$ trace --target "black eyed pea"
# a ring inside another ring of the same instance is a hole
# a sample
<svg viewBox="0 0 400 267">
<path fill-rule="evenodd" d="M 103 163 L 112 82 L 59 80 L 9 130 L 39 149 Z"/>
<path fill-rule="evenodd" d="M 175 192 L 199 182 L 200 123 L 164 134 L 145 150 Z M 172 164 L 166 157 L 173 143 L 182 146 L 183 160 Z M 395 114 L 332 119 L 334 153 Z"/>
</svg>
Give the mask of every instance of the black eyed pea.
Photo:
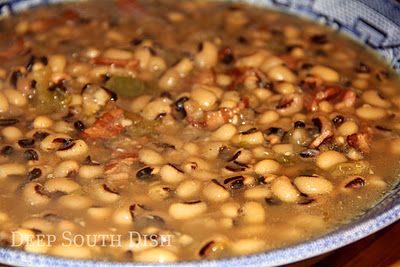
<svg viewBox="0 0 400 267">
<path fill-rule="evenodd" d="M 57 149 L 60 148 L 61 144 L 54 140 L 63 140 L 61 139 L 70 140 L 71 138 L 71 137 L 65 134 L 50 134 L 42 140 L 40 144 L 40 148 L 44 151 L 48 151 L 49 152 Z"/>
<path fill-rule="evenodd" d="M 85 259 L 89 259 L 92 255 L 91 251 L 88 247 L 84 246 L 79 246 L 75 244 L 71 241 L 72 244 L 70 246 L 68 240 L 67 242 L 68 246 L 62 244 L 53 246 L 50 250 L 49 253 L 54 256 L 72 258 Z"/>
<path fill-rule="evenodd" d="M 199 104 L 202 110 L 209 111 L 215 109 L 218 100 L 218 96 L 211 90 L 205 86 L 195 86 L 192 90 L 190 98 L 195 101 Z"/>
<path fill-rule="evenodd" d="M 265 249 L 266 244 L 265 241 L 256 239 L 252 239 L 248 238 L 246 239 L 240 239 L 230 243 L 230 249 L 234 254 L 239 255 L 245 255 L 257 252 L 262 250 Z"/>
<path fill-rule="evenodd" d="M 227 143 L 221 142 L 216 142 L 208 141 L 210 142 L 206 142 L 203 144 L 202 145 L 200 154 L 205 158 L 208 160 L 216 160 L 220 153 L 221 147 L 225 147 L 223 146 Z"/>
<path fill-rule="evenodd" d="M 243 221 L 246 223 L 262 223 L 265 221 L 266 215 L 265 211 L 262 205 L 258 202 L 253 201 L 249 201 L 244 204 L 241 209 Z"/>
<path fill-rule="evenodd" d="M 176 194 L 179 198 L 184 199 L 189 199 L 198 196 L 201 185 L 200 181 L 196 180 L 184 180 L 184 181 L 179 184 L 179 185 L 176 189 Z"/>
<path fill-rule="evenodd" d="M 356 109 L 356 114 L 359 118 L 367 120 L 374 120 L 374 121 L 382 119 L 386 117 L 388 113 L 387 112 L 386 110 L 378 107 L 375 107 L 367 105 L 364 105 Z"/>
<path fill-rule="evenodd" d="M 280 164 L 276 161 L 271 159 L 267 159 L 260 161 L 254 166 L 254 170 L 257 174 L 261 175 L 268 174 L 274 174 L 278 173 L 281 169 L 282 168 Z"/>
<path fill-rule="evenodd" d="M 119 193 L 112 190 L 108 185 L 103 183 L 99 183 L 92 186 L 90 191 L 94 198 L 104 203 L 113 203 L 119 200 L 120 199 L 120 195 Z"/>
<path fill-rule="evenodd" d="M 48 196 L 43 193 L 43 186 L 40 184 L 35 182 L 31 182 L 31 183 L 26 184 L 23 190 L 23 196 L 26 203 L 33 206 L 41 206 L 45 205 L 49 203 L 50 199 Z"/>
<path fill-rule="evenodd" d="M 171 197 L 171 195 L 173 191 L 173 189 L 168 187 L 168 186 L 160 184 L 155 184 L 157 185 L 153 185 L 149 188 L 148 195 L 151 199 L 157 200 L 159 201 L 164 200 Z"/>
<path fill-rule="evenodd" d="M 53 124 L 53 120 L 46 116 L 38 116 L 34 119 L 33 124 L 33 128 L 38 129 L 43 129 L 50 128 Z"/>
<path fill-rule="evenodd" d="M 146 165 L 159 165 L 164 163 L 164 158 L 157 152 L 151 149 L 145 148 L 144 148 L 139 151 L 139 160 Z"/>
<path fill-rule="evenodd" d="M 195 56 L 195 61 L 197 65 L 201 68 L 211 68 L 215 66 L 217 64 L 218 60 L 218 50 L 216 46 L 212 43 L 208 41 L 206 41 L 201 44 L 200 50 Z"/>
<path fill-rule="evenodd" d="M 230 218 L 234 218 L 238 216 L 239 215 L 239 211 L 240 207 L 239 203 L 235 202 L 227 202 L 229 203 L 225 203 L 220 206 L 221 213 L 225 216 Z"/>
<path fill-rule="evenodd" d="M 369 91 L 365 91 L 362 96 L 362 100 L 366 103 L 376 107 L 385 108 L 389 108 L 391 105 L 391 103 L 380 95 L 378 91 L 374 90 L 367 90 Z"/>
<path fill-rule="evenodd" d="M 206 203 L 199 201 L 195 201 L 197 202 L 191 202 L 175 203 L 169 206 L 169 212 L 170 216 L 177 220 L 186 220 L 198 217 L 199 216 L 207 211 L 207 207 Z"/>
<path fill-rule="evenodd" d="M 9 176 L 16 175 L 24 175 L 26 172 L 26 167 L 24 164 L 14 163 L 3 163 L 5 164 L 0 164 L 0 179 L 3 179 Z"/>
<path fill-rule="evenodd" d="M 67 149 L 60 150 L 56 151 L 56 155 L 61 158 L 64 159 L 81 159 L 85 158 L 88 154 L 89 152 L 89 148 L 87 144 L 82 140 L 75 140 L 77 141 L 73 141 L 73 145 Z"/>
<path fill-rule="evenodd" d="M 104 173 L 104 166 L 102 165 L 84 165 L 79 168 L 79 175 L 81 178 L 91 180 L 89 179 L 94 179 L 103 175 Z"/>
<path fill-rule="evenodd" d="M 237 132 L 237 131 L 236 127 L 232 124 L 228 124 L 230 123 L 223 125 L 212 133 L 211 137 L 213 140 L 222 141 L 229 141 Z"/>
<path fill-rule="evenodd" d="M 135 261 L 142 262 L 154 262 L 161 263 L 174 262 L 178 259 L 176 255 L 172 252 L 171 251 L 164 248 L 153 248 L 137 253 L 134 257 Z"/>
<path fill-rule="evenodd" d="M 207 183 L 204 187 L 203 191 L 203 195 L 204 195 L 206 199 L 212 202 L 223 202 L 227 200 L 230 196 L 230 194 L 221 184 L 212 181 L 212 182 Z"/>
<path fill-rule="evenodd" d="M 1 132 L 3 137 L 8 141 L 10 142 L 14 142 L 17 141 L 22 138 L 23 135 L 20 129 L 16 127 L 12 126 L 8 126 L 8 127 L 3 128 Z"/>
<path fill-rule="evenodd" d="M 292 144 L 275 144 L 272 148 L 273 151 L 278 154 L 287 155 L 292 155 L 294 152 L 294 148 Z"/>
<path fill-rule="evenodd" d="M 81 188 L 81 186 L 77 183 L 71 179 L 68 178 L 58 177 L 48 180 L 44 185 L 45 190 L 51 193 L 58 192 L 62 192 L 68 194 L 73 192 Z"/>
<path fill-rule="evenodd" d="M 75 194 L 71 195 L 67 195 L 61 196 L 58 200 L 58 202 L 61 206 L 71 210 L 85 210 L 91 206 L 92 204 L 92 200 L 88 197 L 80 195 L 76 195 Z"/>
<path fill-rule="evenodd" d="M 166 98 L 158 98 L 148 103 L 143 109 L 142 114 L 144 118 L 148 120 L 152 120 L 156 119 L 159 114 L 167 114 L 171 113 L 171 106 L 170 106 L 172 102 L 170 99 Z"/>
<path fill-rule="evenodd" d="M 346 136 L 351 135 L 358 132 L 359 127 L 358 126 L 354 121 L 348 120 L 350 121 L 345 121 L 344 123 L 340 125 L 338 129 L 338 133 L 343 136 Z"/>
<path fill-rule="evenodd" d="M 19 91 L 12 89 L 4 89 L 3 92 L 7 99 L 9 104 L 13 105 L 17 107 L 24 107 L 28 102 L 27 97 Z"/>
<path fill-rule="evenodd" d="M 174 165 L 168 164 L 163 166 L 162 166 L 159 173 L 162 180 L 167 183 L 175 184 L 180 182 L 185 178 L 185 174 L 181 170 L 177 169 Z"/>
<path fill-rule="evenodd" d="M 261 131 L 257 131 L 252 133 L 246 134 L 240 134 L 242 133 L 237 134 L 232 137 L 231 142 L 234 144 L 241 144 L 249 146 L 258 145 L 260 145 L 264 143 L 264 137 Z"/>
<path fill-rule="evenodd" d="M 316 165 L 320 168 L 324 170 L 328 170 L 333 167 L 340 163 L 346 162 L 347 158 L 341 153 L 336 151 L 331 150 L 333 151 L 326 151 L 319 154 L 316 159 Z"/>
<path fill-rule="evenodd" d="M 77 161 L 73 160 L 65 160 L 67 161 L 63 161 L 56 166 L 53 172 L 53 175 L 56 177 L 66 177 L 71 174 L 73 173 L 77 173 L 79 169 L 79 165 Z"/>
<path fill-rule="evenodd" d="M 272 195 L 271 189 L 268 188 L 264 186 L 259 186 L 261 187 L 256 187 L 248 189 L 244 192 L 244 197 L 248 199 L 258 200 L 268 198 L 270 198 Z"/>
<path fill-rule="evenodd" d="M 340 77 L 338 73 L 339 72 L 337 72 L 331 68 L 324 66 L 320 65 L 316 65 L 318 66 L 315 66 L 310 69 L 310 73 L 319 77 L 325 81 L 328 82 L 335 82 L 339 81 Z"/>
<path fill-rule="evenodd" d="M 112 215 L 112 221 L 116 224 L 123 226 L 125 226 L 132 225 L 133 221 L 133 219 L 132 214 L 130 210 L 130 206 L 122 206 L 118 208 L 117 208 Z"/>
<path fill-rule="evenodd" d="M 273 110 L 269 110 L 267 111 L 266 111 L 258 117 L 258 122 L 261 124 L 269 124 L 275 122 L 279 119 L 280 115 L 275 111 Z"/>
<path fill-rule="evenodd" d="M 297 79 L 295 75 L 288 67 L 282 65 L 278 65 L 269 69 L 269 70 L 267 74 L 269 78 L 275 81 L 283 81 L 287 82 L 292 83 L 296 82 Z"/>
<path fill-rule="evenodd" d="M 328 180 L 322 177 L 318 176 L 319 177 L 309 176 L 299 176 L 294 179 L 294 183 L 296 187 L 297 187 L 299 191 L 307 195 L 315 195 L 326 194 L 330 193 L 333 189 L 333 187 L 332 183 Z"/>
<path fill-rule="evenodd" d="M 177 70 L 173 68 L 169 69 L 168 69 L 160 79 L 158 83 L 159 87 L 165 90 L 170 90 L 175 88 L 178 84 L 181 78 Z"/>
<path fill-rule="evenodd" d="M 87 215 L 92 218 L 98 220 L 105 220 L 111 218 L 112 213 L 113 211 L 111 208 L 107 207 L 90 207 L 87 211 Z"/>
<path fill-rule="evenodd" d="M 285 176 L 281 176 L 276 178 L 272 181 L 272 185 L 271 187 L 272 193 L 282 201 L 291 203 L 296 202 L 299 198 L 300 194 L 293 184 L 291 182 L 289 178 Z"/>
<path fill-rule="evenodd" d="M 20 225 L 25 228 L 32 229 L 40 230 L 41 232 L 48 233 L 54 230 L 54 226 L 53 223 L 43 218 L 31 218 L 26 220 Z"/>
<path fill-rule="evenodd" d="M 258 67 L 264 63 L 266 58 L 268 57 L 269 53 L 264 50 L 261 50 L 257 52 L 247 56 L 242 57 L 237 60 L 236 65 L 238 67 Z"/>
<path fill-rule="evenodd" d="M 3 113 L 8 111 L 9 109 L 9 103 L 5 95 L 1 92 L 0 93 L 0 113 Z"/>
</svg>

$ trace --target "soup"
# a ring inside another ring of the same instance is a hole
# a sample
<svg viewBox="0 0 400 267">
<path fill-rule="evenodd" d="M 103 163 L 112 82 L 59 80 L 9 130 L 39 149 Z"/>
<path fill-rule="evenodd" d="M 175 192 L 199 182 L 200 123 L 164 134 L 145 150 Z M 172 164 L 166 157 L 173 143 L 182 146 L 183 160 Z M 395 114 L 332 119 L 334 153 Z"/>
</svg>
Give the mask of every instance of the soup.
<svg viewBox="0 0 400 267">
<path fill-rule="evenodd" d="M 399 83 L 395 74 L 364 47 L 322 26 L 288 15 L 244 4 L 201 1 L 149 1 L 120 0 L 76 3 L 40 7 L 0 21 L 0 239 L 2 245 L 31 252 L 66 257 L 123 261 L 162 262 L 219 258 L 256 253 L 295 244 L 326 233 L 355 218 L 371 207 L 399 181 L 395 179 L 400 152 Z"/>
</svg>

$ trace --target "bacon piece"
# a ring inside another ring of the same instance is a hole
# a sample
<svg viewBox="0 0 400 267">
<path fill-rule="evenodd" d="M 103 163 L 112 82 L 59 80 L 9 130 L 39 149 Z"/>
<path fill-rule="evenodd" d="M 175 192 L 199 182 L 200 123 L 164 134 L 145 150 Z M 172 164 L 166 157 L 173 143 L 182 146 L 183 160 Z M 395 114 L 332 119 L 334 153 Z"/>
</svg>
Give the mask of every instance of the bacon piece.
<svg viewBox="0 0 400 267">
<path fill-rule="evenodd" d="M 22 37 L 18 37 L 15 42 L 15 44 L 4 50 L 0 51 L 0 59 L 4 59 L 4 60 L 13 58 L 14 57 L 18 55 L 23 53 L 25 50 L 25 43 L 23 38 Z"/>
<path fill-rule="evenodd" d="M 353 106 L 356 100 L 357 95 L 350 89 L 346 89 L 336 85 L 325 86 L 323 89 L 318 89 L 314 90 L 310 93 L 305 95 L 304 100 L 304 107 L 309 111 L 316 112 L 319 108 L 319 103 L 325 100 L 331 102 L 335 104 L 335 108 L 339 109 L 344 108 L 348 108 Z"/>
<path fill-rule="evenodd" d="M 120 120 L 124 117 L 124 113 L 122 109 L 117 108 L 113 110 L 105 113 L 99 118 L 95 122 L 92 126 L 86 129 L 81 133 L 82 137 L 92 139 L 101 139 L 110 138 L 119 134 L 123 131 L 124 127 L 120 124 Z"/>
<path fill-rule="evenodd" d="M 354 133 L 354 134 L 347 136 L 347 143 L 352 147 L 362 152 L 368 153 L 370 151 L 369 140 L 369 135 L 366 133 Z"/>
<path fill-rule="evenodd" d="M 333 126 L 330 120 L 327 118 L 323 116 L 318 116 L 320 117 L 314 118 L 319 121 L 318 122 L 320 127 L 320 135 L 317 136 L 311 143 L 309 147 L 312 148 L 317 148 L 328 138 L 332 136 L 333 136 Z"/>
<path fill-rule="evenodd" d="M 138 67 L 139 61 L 136 59 L 128 59 L 130 60 L 124 59 L 114 59 L 102 57 L 97 57 L 93 59 L 92 60 L 92 64 L 101 65 L 113 65 L 119 67 L 132 69 L 136 69 L 137 65 Z"/>
</svg>

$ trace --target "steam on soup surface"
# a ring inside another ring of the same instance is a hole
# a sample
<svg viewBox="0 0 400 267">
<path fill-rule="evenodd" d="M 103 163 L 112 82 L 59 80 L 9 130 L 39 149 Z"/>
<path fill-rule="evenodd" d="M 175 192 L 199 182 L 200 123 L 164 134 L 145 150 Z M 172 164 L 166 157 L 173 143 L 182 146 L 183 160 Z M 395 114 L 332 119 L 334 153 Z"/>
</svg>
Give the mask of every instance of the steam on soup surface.
<svg viewBox="0 0 400 267">
<path fill-rule="evenodd" d="M 300 242 L 327 232 L 355 217 L 373 205 L 396 183 L 395 174 L 400 152 L 399 85 L 394 74 L 364 48 L 320 26 L 283 14 L 246 5 L 200 1 L 141 1 L 122 0 L 80 3 L 43 7 L 0 21 L 0 119 L 0 238 L 3 245 L 31 252 L 70 257 L 131 261 L 153 261 L 160 262 L 216 258 L 260 252 Z"/>
</svg>

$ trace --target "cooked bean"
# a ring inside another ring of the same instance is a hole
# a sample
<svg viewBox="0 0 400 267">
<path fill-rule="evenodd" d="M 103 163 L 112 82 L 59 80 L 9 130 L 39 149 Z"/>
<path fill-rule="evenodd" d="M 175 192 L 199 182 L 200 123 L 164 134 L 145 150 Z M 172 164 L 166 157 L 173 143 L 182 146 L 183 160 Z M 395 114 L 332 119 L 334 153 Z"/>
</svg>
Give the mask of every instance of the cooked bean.
<svg viewBox="0 0 400 267">
<path fill-rule="evenodd" d="M 202 68 L 210 68 L 216 65 L 218 61 L 218 50 L 216 46 L 212 43 L 208 41 L 204 41 L 206 42 L 201 43 L 200 51 L 196 54 L 195 59 L 197 65 Z"/>
<path fill-rule="evenodd" d="M 259 118 L 258 122 L 261 124 L 269 124 L 274 122 L 278 120 L 280 116 L 279 115 L 276 111 L 272 110 L 269 110 L 260 115 Z"/>
<path fill-rule="evenodd" d="M 365 92 L 364 92 L 362 96 L 363 101 L 368 104 L 378 107 L 383 108 L 389 108 L 391 105 L 391 103 L 387 100 L 382 97 L 378 91 L 374 90 L 369 90 Z"/>
<path fill-rule="evenodd" d="M 220 207 L 220 209 L 223 215 L 228 217 L 233 218 L 237 217 L 239 214 L 240 205 L 238 203 L 234 202 L 227 202 L 229 203 L 222 204 Z"/>
<path fill-rule="evenodd" d="M 254 166 L 254 171 L 258 174 L 262 174 L 260 175 L 267 174 L 273 174 L 277 173 L 281 169 L 281 165 L 276 161 L 271 159 L 267 159 L 260 161 Z"/>
<path fill-rule="evenodd" d="M 12 89 L 5 89 L 7 90 L 3 90 L 3 92 L 7 99 L 9 104 L 19 107 L 23 107 L 27 105 L 28 101 L 27 102 L 27 97 L 25 96 L 20 92 L 16 90 Z"/>
<path fill-rule="evenodd" d="M 247 223 L 262 223 L 265 221 L 266 215 L 265 211 L 262 205 L 258 202 L 250 201 L 251 202 L 247 202 L 242 206 L 241 211 L 243 214 L 243 221 Z"/>
<path fill-rule="evenodd" d="M 90 207 L 87 211 L 88 216 L 97 220 L 105 220 L 110 218 L 112 214 L 113 209 L 106 207 Z"/>
<path fill-rule="evenodd" d="M 170 164 L 161 167 L 160 172 L 161 179 L 165 182 L 170 183 L 174 183 L 172 184 L 178 183 L 184 179 L 185 178 L 185 174 L 180 170 L 175 167 L 174 165 Z"/>
<path fill-rule="evenodd" d="M 282 201 L 285 202 L 296 202 L 299 198 L 300 195 L 296 188 L 293 185 L 288 177 L 284 176 L 280 176 L 272 181 L 272 185 L 271 187 L 272 193 Z"/>
<path fill-rule="evenodd" d="M 56 155 L 61 158 L 64 159 L 81 159 L 85 158 L 88 154 L 89 152 L 89 148 L 87 144 L 82 140 L 77 140 L 72 143 L 71 147 L 68 147 L 68 149 L 64 149 L 56 151 Z"/>
<path fill-rule="evenodd" d="M 256 187 L 248 189 L 244 192 L 244 197 L 248 199 L 252 199 L 256 200 L 263 199 L 271 197 L 272 194 L 270 189 L 266 187 Z"/>
<path fill-rule="evenodd" d="M 26 171 L 26 167 L 24 164 L 14 163 L 5 163 L 0 165 L 0 179 L 3 178 L 5 178 L 9 176 L 18 175 L 24 175 Z"/>
<path fill-rule="evenodd" d="M 216 94 L 209 88 L 202 86 L 197 86 L 192 90 L 190 98 L 197 102 L 203 110 L 207 111 L 212 110 L 216 107 L 216 105 L 218 98 Z"/>
<path fill-rule="evenodd" d="M 197 196 L 200 189 L 200 182 L 196 180 L 184 180 L 184 181 L 180 183 L 178 187 L 176 189 L 176 194 L 179 198 L 186 199 L 192 198 Z"/>
<path fill-rule="evenodd" d="M 359 127 L 358 126 L 354 121 L 346 121 L 339 126 L 338 131 L 342 136 L 348 136 L 358 132 Z"/>
<path fill-rule="evenodd" d="M 18 140 L 22 138 L 22 134 L 21 130 L 13 126 L 9 126 L 2 129 L 2 134 L 5 139 L 10 142 L 13 142 Z"/>
<path fill-rule="evenodd" d="M 181 220 L 186 220 L 197 217 L 207 211 L 207 205 L 203 202 L 199 201 L 201 202 L 192 202 L 176 203 L 172 204 L 169 208 L 169 213 L 174 219 Z"/>
<path fill-rule="evenodd" d="M 237 133 L 237 130 L 235 126 L 231 124 L 225 124 L 223 125 L 212 133 L 212 136 L 213 140 L 223 141 L 227 141 L 231 140 L 233 136 Z"/>
<path fill-rule="evenodd" d="M 154 262 L 161 263 L 174 262 L 178 259 L 176 255 L 172 252 L 166 249 L 162 248 L 153 248 L 137 253 L 134 257 L 134 259 L 139 262 Z"/>
<path fill-rule="evenodd" d="M 316 161 L 316 165 L 320 168 L 326 170 L 328 170 L 333 167 L 340 163 L 346 162 L 347 161 L 346 157 L 342 154 L 336 151 L 325 151 L 327 152 L 323 152 L 317 156 Z"/>
<path fill-rule="evenodd" d="M 43 129 L 50 128 L 53 124 L 53 120 L 46 116 L 37 116 L 33 122 L 33 128 L 38 129 Z"/>
<path fill-rule="evenodd" d="M 54 176 L 57 177 L 66 177 L 70 175 L 70 174 L 77 173 L 79 169 L 79 164 L 74 160 L 67 160 L 58 164 L 55 168 L 53 172 Z"/>
<path fill-rule="evenodd" d="M 294 183 L 295 185 L 299 190 L 301 192 L 308 195 L 314 195 L 325 194 L 329 193 L 333 190 L 333 186 L 331 182 L 328 180 L 322 177 L 305 176 L 295 177 Z"/>
<path fill-rule="evenodd" d="M 297 78 L 296 77 L 290 69 L 282 65 L 277 65 L 279 66 L 275 66 L 269 69 L 268 73 L 268 77 L 273 80 L 278 81 L 283 81 L 291 83 L 293 83 L 295 82 Z"/>
<path fill-rule="evenodd" d="M 79 168 L 79 175 L 81 178 L 88 179 L 93 179 L 102 176 L 104 173 L 104 166 L 100 165 L 84 165 Z"/>
<path fill-rule="evenodd" d="M 387 111 L 381 108 L 365 105 L 357 109 L 356 110 L 356 115 L 361 118 L 363 119 L 370 120 L 378 120 L 383 118 L 387 116 Z"/>
<path fill-rule="evenodd" d="M 93 186 L 92 186 L 90 191 L 91 193 L 96 199 L 105 203 L 113 203 L 119 200 L 120 198 L 120 194 L 117 192 L 113 190 L 106 184 L 97 184 Z"/>
<path fill-rule="evenodd" d="M 311 74 L 318 76 L 327 82 L 335 82 L 339 81 L 340 76 L 339 75 L 336 71 L 331 68 L 325 66 L 319 65 L 312 67 L 310 71 Z"/>
<path fill-rule="evenodd" d="M 139 160 L 145 164 L 148 165 L 156 165 L 163 164 L 164 160 L 162 156 L 157 152 L 153 150 L 145 148 L 144 148 L 139 151 Z"/>
<path fill-rule="evenodd" d="M 230 193 L 225 189 L 223 185 L 219 184 L 218 182 L 214 180 L 215 181 L 210 182 L 205 185 L 203 190 L 203 194 L 207 200 L 214 202 L 223 202 L 227 200 L 230 196 Z"/>
<path fill-rule="evenodd" d="M 260 251 L 264 248 L 266 244 L 265 241 L 256 239 L 239 239 L 241 240 L 236 240 L 230 244 L 230 248 L 233 252 L 234 253 L 238 255 L 244 255 L 254 253 Z"/>
<path fill-rule="evenodd" d="M 72 180 L 73 179 L 58 177 L 60 178 L 54 178 L 49 180 L 44 184 L 44 188 L 50 193 L 55 192 L 61 192 L 69 194 L 79 189 L 80 185 Z"/>
<path fill-rule="evenodd" d="M 28 204 L 34 206 L 42 206 L 47 204 L 50 200 L 50 198 L 46 195 L 42 193 L 43 188 L 41 184 L 34 182 L 29 182 L 31 183 L 26 184 L 23 190 L 23 194 L 24 198 L 27 203 Z"/>
</svg>

